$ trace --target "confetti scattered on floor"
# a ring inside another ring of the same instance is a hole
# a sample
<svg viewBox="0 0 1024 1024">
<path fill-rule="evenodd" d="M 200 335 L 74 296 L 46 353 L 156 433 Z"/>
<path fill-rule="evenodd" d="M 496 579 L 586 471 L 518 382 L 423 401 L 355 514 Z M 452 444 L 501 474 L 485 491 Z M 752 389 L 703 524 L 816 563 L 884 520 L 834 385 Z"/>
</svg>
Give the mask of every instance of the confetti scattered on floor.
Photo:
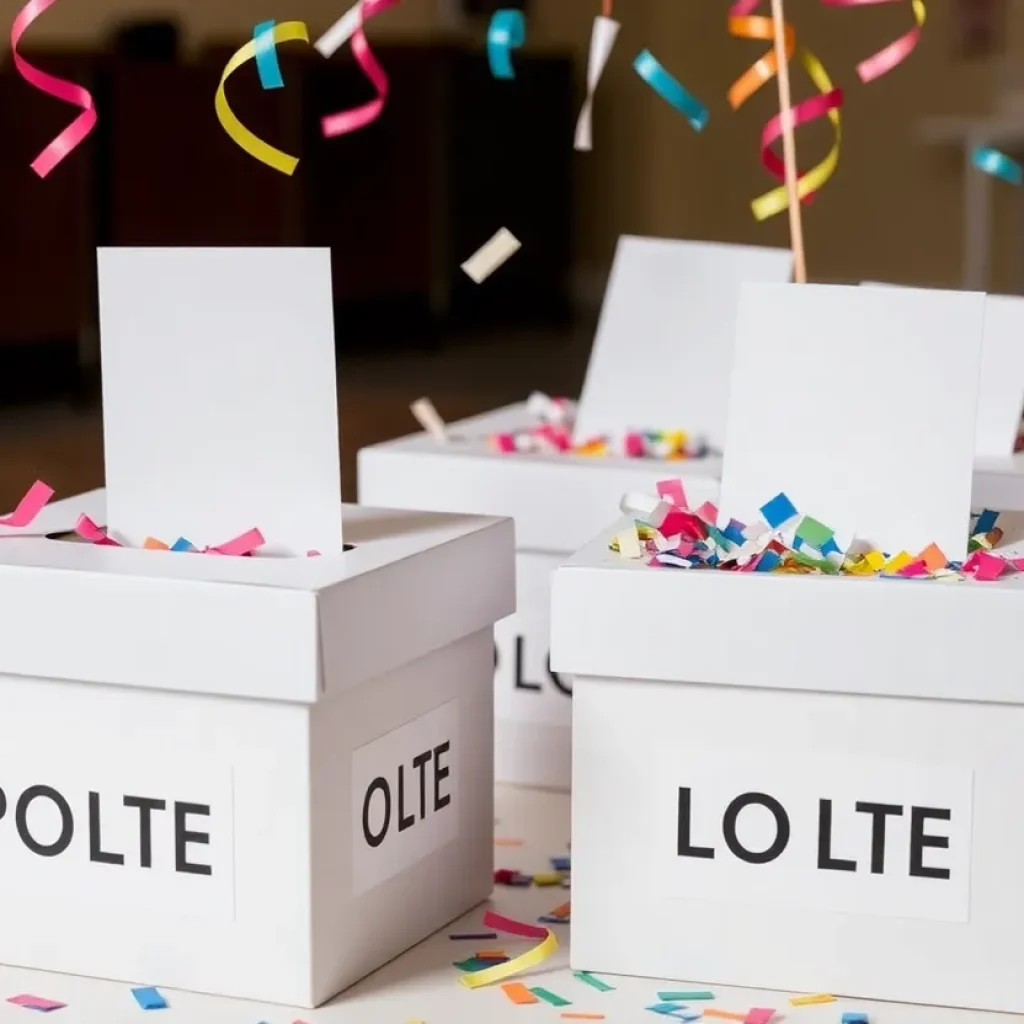
<svg viewBox="0 0 1024 1024">
<path fill-rule="evenodd" d="M 789 1003 L 793 1006 L 799 1006 L 823 1004 L 837 1001 L 835 996 L 828 994 L 812 994 L 789 998 Z"/>
<path fill-rule="evenodd" d="M 29 994 L 20 994 L 7 999 L 7 1002 L 29 1009 L 41 1012 L 52 1012 L 63 1008 L 67 1005 L 65 1003 Z"/>
<path fill-rule="evenodd" d="M 613 991 L 615 988 L 589 972 L 583 971 L 576 971 L 573 976 L 578 980 L 602 992 Z"/>
<path fill-rule="evenodd" d="M 706 1000 L 713 1000 L 715 997 L 712 992 L 704 990 L 698 991 L 662 991 L 657 994 L 660 1001 L 667 1002 L 671 1002 L 676 1001 L 680 1002 Z"/>
<path fill-rule="evenodd" d="M 681 480 L 659 481 L 658 495 L 624 494 L 619 509 L 633 519 L 632 524 L 614 536 L 609 547 L 626 559 L 648 559 L 647 565 L 685 569 L 712 569 L 743 572 L 770 572 L 859 576 L 878 576 L 882 578 L 994 581 L 1008 571 L 1024 572 L 1024 557 L 1004 557 L 992 551 L 1002 540 L 1002 532 L 996 525 L 998 514 L 990 509 L 972 517 L 967 558 L 964 562 L 950 561 L 934 543 L 916 554 L 883 552 L 855 536 L 841 543 L 831 528 L 810 516 L 800 514 L 784 492 L 777 495 L 759 508 L 762 519 L 748 525 L 732 518 L 725 527 L 718 527 L 719 511 L 710 501 L 693 510 L 688 506 Z"/>
</svg>

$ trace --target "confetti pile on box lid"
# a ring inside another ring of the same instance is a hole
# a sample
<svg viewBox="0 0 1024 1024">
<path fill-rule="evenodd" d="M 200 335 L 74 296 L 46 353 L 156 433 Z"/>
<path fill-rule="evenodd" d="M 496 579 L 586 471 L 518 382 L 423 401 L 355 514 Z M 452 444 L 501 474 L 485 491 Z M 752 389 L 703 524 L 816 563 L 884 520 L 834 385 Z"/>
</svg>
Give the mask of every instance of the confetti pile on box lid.
<svg viewBox="0 0 1024 1024">
<path fill-rule="evenodd" d="M 886 578 L 993 581 L 1008 572 L 1024 572 L 1024 558 L 994 553 L 1004 534 L 996 525 L 998 513 L 989 509 L 972 516 L 967 560 L 960 562 L 950 561 L 934 543 L 919 552 L 883 552 L 856 538 L 841 546 L 832 528 L 808 515 L 802 515 L 783 492 L 760 506 L 762 519 L 748 525 L 732 518 L 720 528 L 718 508 L 709 502 L 691 510 L 681 480 L 664 480 L 657 484 L 658 495 L 625 494 L 619 506 L 635 522 L 615 535 L 609 546 L 624 558 L 648 560 L 647 565 L 672 568 L 864 576 L 881 576 Z"/>
<path fill-rule="evenodd" d="M 574 411 L 566 398 L 552 398 L 542 392 L 533 392 L 527 402 L 527 410 L 537 422 L 536 426 L 511 433 L 497 433 L 490 438 L 491 445 L 500 452 L 510 454 L 522 453 L 569 454 L 597 457 L 620 455 L 631 458 L 649 458 L 675 461 L 704 457 L 710 453 L 705 440 L 680 430 L 637 430 L 626 434 L 620 451 L 610 438 L 601 436 L 578 443 L 573 441 Z"/>
</svg>

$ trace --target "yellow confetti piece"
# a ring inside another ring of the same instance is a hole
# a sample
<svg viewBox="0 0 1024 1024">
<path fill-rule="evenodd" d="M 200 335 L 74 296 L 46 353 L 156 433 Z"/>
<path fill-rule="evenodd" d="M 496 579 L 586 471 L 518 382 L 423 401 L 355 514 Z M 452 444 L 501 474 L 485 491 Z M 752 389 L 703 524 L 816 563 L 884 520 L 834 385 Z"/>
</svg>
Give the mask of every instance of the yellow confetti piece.
<svg viewBox="0 0 1024 1024">
<path fill-rule="evenodd" d="M 483 970 L 460 975 L 459 980 L 464 986 L 473 989 L 486 986 L 527 970 L 541 963 L 553 954 L 559 948 L 557 938 L 550 929 L 544 929 L 545 937 L 534 947 L 508 961 Z M 541 929 L 509 920 L 487 911 L 484 918 L 484 925 L 526 937 L 532 937 L 541 934 Z"/>
<path fill-rule="evenodd" d="M 873 571 L 877 572 L 881 570 L 885 564 L 885 556 L 880 552 L 876 550 L 872 550 L 865 554 L 865 560 Z"/>
<path fill-rule="evenodd" d="M 888 573 L 895 573 L 914 561 L 913 557 L 905 551 L 902 551 L 894 556 L 885 563 L 881 571 Z"/>
<path fill-rule="evenodd" d="M 218 119 L 230 138 L 249 155 L 286 175 L 292 175 L 299 162 L 297 158 L 266 143 L 244 126 L 231 109 L 226 96 L 225 87 L 228 78 L 244 64 L 256 57 L 256 40 L 249 40 L 229 60 L 222 74 L 215 96 L 215 108 Z M 309 42 L 308 29 L 304 23 L 292 21 L 276 25 L 271 32 L 275 44 L 293 41 Z"/>
<path fill-rule="evenodd" d="M 816 994 L 789 998 L 790 1004 L 794 1006 L 813 1005 L 829 1003 L 837 1001 L 835 996 L 828 994 Z"/>
</svg>

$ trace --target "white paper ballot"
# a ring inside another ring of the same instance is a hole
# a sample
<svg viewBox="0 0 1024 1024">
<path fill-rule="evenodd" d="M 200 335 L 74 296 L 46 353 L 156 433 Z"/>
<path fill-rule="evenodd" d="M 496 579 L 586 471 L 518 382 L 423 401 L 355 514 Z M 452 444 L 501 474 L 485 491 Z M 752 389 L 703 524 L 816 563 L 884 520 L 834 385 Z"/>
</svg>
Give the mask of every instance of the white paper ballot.
<svg viewBox="0 0 1024 1024">
<path fill-rule="evenodd" d="M 328 249 L 250 248 L 100 248 L 98 259 L 108 526 L 114 535 L 136 545 L 149 535 L 171 544 L 181 536 L 200 547 L 218 545 L 255 526 L 266 537 L 266 552 L 302 555 L 313 548 L 325 555 L 342 551 L 339 438 L 330 256 Z"/>
<path fill-rule="evenodd" d="M 723 519 L 755 520 L 761 505 L 783 491 L 800 511 L 831 527 L 843 542 L 856 538 L 892 555 L 904 550 L 914 556 L 934 541 L 952 561 L 967 556 L 975 426 L 986 307 L 984 294 L 920 289 L 761 284 L 744 286 L 740 303 L 719 508 Z"/>
<path fill-rule="evenodd" d="M 577 442 L 603 434 L 617 440 L 629 431 L 645 429 L 684 430 L 703 437 L 715 448 L 721 448 L 724 438 L 728 389 L 739 287 L 743 281 L 789 281 L 793 262 L 789 250 L 624 236 L 619 241 L 581 397 L 575 429 Z"/>
</svg>

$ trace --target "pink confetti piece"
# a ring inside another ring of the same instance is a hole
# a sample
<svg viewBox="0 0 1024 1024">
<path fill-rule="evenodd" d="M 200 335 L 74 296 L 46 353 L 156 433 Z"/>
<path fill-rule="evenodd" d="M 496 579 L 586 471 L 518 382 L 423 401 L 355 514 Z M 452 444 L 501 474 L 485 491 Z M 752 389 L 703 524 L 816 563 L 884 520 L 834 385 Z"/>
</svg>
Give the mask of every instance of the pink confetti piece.
<svg viewBox="0 0 1024 1024">
<path fill-rule="evenodd" d="M 54 494 L 53 489 L 38 479 L 29 489 L 13 511 L 6 516 L 0 517 L 0 525 L 19 528 L 27 527 L 32 523 Z"/>
<path fill-rule="evenodd" d="M 681 510 L 689 507 L 682 481 L 678 479 L 661 480 L 657 484 L 657 492 L 660 498 L 667 501 Z"/>
<path fill-rule="evenodd" d="M 775 1009 L 759 1008 L 751 1008 L 748 1013 L 743 1024 L 769 1024 L 775 1013 Z"/>
<path fill-rule="evenodd" d="M 1007 565 L 1005 560 L 995 555 L 982 551 L 978 551 L 973 554 L 971 559 L 974 563 L 974 579 L 983 582 L 990 582 L 996 580 L 1003 572 Z"/>
<path fill-rule="evenodd" d="M 909 564 L 897 571 L 896 575 L 909 578 L 914 578 L 931 575 L 929 569 L 924 561 L 918 561 Z"/>
<path fill-rule="evenodd" d="M 31 164 L 31 168 L 40 178 L 44 178 L 87 137 L 96 125 L 98 118 L 92 95 L 85 88 L 38 70 L 26 61 L 18 52 L 18 45 L 24 33 L 33 22 L 53 4 L 56 0 L 30 0 L 15 18 L 11 30 L 11 53 L 17 71 L 28 84 L 50 96 L 81 108 L 81 113 L 55 138 L 47 145 Z"/>
<path fill-rule="evenodd" d="M 708 500 L 696 510 L 696 515 L 706 523 L 711 524 L 717 523 L 718 513 L 718 507 Z"/>
<path fill-rule="evenodd" d="M 233 539 L 216 546 L 207 548 L 205 554 L 220 555 L 240 557 L 251 554 L 265 543 L 265 539 L 259 529 L 253 528 Z"/>
<path fill-rule="evenodd" d="M 108 536 L 106 530 L 99 526 L 85 514 L 80 514 L 75 526 L 75 532 L 85 540 L 100 546 L 112 546 L 121 547 L 120 543 Z"/>
<path fill-rule="evenodd" d="M 67 1004 L 57 1001 L 28 994 L 21 994 L 7 999 L 8 1002 L 26 1008 L 43 1012 L 51 1012 L 65 1007 Z"/>
<path fill-rule="evenodd" d="M 630 433 L 626 435 L 625 444 L 625 449 L 627 456 L 635 458 L 642 457 L 644 452 L 643 436 L 637 433 Z"/>
</svg>

